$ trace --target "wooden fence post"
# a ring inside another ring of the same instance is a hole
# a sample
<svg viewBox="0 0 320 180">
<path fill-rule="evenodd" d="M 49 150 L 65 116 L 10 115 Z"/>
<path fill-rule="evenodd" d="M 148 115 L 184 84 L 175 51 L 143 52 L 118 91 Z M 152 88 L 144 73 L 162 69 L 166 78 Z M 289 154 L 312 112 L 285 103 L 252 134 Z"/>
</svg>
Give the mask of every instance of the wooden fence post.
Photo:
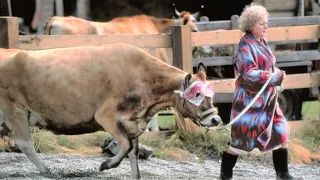
<svg viewBox="0 0 320 180">
<path fill-rule="evenodd" d="M 172 29 L 172 40 L 173 62 L 173 66 L 177 67 L 189 73 L 193 73 L 192 54 L 192 39 L 191 28 L 187 26 L 173 26 Z M 177 129 L 183 130 L 189 132 L 193 132 L 199 129 L 197 125 L 193 123 L 190 119 L 186 118 L 186 119 L 179 117 L 175 115 Z"/>
<path fill-rule="evenodd" d="M 316 61 L 315 62 L 315 69 L 316 71 L 320 71 L 320 60 Z M 320 28 L 319 26 L 318 33 L 318 50 L 320 53 Z M 318 94 L 318 99 L 320 102 L 320 94 L 319 92 Z M 319 89 L 318 87 L 318 93 L 319 91 Z"/>
<path fill-rule="evenodd" d="M 187 26 L 173 26 L 172 29 L 172 41 L 173 61 L 173 66 L 177 67 L 187 72 L 191 73 L 193 72 L 192 59 L 192 47 L 191 32 L 191 28 Z"/>
<path fill-rule="evenodd" d="M 64 13 L 63 0 L 55 0 L 56 15 L 59 16 L 64 16 Z"/>
<path fill-rule="evenodd" d="M 320 53 L 320 27 L 318 27 L 318 50 Z M 316 61 L 316 65 L 315 69 L 320 71 L 320 61 Z"/>
<path fill-rule="evenodd" d="M 231 28 L 232 30 L 237 29 L 239 29 L 239 22 L 238 24 L 239 16 L 237 15 L 232 15 L 231 18 Z M 234 46 L 233 44 L 233 54 L 235 54 L 236 50 L 237 50 L 238 46 L 236 43 Z"/>
<path fill-rule="evenodd" d="M 299 0 L 298 3 L 299 7 L 298 5 L 298 16 L 304 16 L 305 12 L 305 8 L 304 4 L 305 4 L 304 0 Z"/>
<path fill-rule="evenodd" d="M 18 18 L 16 17 L 0 17 L 0 47 L 3 48 L 13 49 L 14 48 L 18 48 L 19 32 L 18 22 Z"/>
</svg>

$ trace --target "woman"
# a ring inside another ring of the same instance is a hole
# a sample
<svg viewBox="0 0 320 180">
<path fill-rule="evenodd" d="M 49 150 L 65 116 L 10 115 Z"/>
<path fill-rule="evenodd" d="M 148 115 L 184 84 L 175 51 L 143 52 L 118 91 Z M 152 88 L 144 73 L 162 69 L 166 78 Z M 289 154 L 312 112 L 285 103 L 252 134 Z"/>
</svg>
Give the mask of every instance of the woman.
<svg viewBox="0 0 320 180">
<path fill-rule="evenodd" d="M 298 179 L 291 176 L 288 171 L 288 152 L 289 134 L 287 126 L 287 122 L 277 103 L 278 93 L 277 86 L 281 86 L 281 84 L 286 75 L 285 72 L 274 67 L 276 60 L 269 47 L 265 38 L 268 27 L 268 12 L 264 7 L 253 3 L 246 6 L 239 19 L 240 30 L 246 34 L 241 39 L 234 60 L 234 70 L 237 77 L 235 91 L 231 113 L 231 120 L 235 118 L 252 100 L 266 82 L 271 75 L 274 74 L 267 87 L 260 96 L 253 104 L 250 109 L 235 122 L 231 128 L 231 134 L 230 147 L 222 154 L 221 170 L 220 179 L 232 179 L 233 169 L 239 154 L 252 151 L 254 148 L 258 148 L 261 152 L 272 150 L 274 167 L 276 172 L 277 179 Z"/>
</svg>

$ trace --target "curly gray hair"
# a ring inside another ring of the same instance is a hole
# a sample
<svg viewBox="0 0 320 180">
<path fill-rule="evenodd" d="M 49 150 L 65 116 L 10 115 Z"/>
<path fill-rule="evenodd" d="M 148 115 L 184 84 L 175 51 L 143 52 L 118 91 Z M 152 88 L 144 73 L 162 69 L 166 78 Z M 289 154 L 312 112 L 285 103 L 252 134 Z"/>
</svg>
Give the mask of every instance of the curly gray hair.
<svg viewBox="0 0 320 180">
<path fill-rule="evenodd" d="M 238 23 L 239 21 L 239 26 L 241 31 L 244 32 L 251 31 L 251 29 L 254 25 L 261 17 L 261 16 L 268 15 L 269 17 L 269 14 L 266 9 L 265 7 L 256 3 L 251 3 L 251 4 L 246 6 L 241 14 Z"/>
</svg>

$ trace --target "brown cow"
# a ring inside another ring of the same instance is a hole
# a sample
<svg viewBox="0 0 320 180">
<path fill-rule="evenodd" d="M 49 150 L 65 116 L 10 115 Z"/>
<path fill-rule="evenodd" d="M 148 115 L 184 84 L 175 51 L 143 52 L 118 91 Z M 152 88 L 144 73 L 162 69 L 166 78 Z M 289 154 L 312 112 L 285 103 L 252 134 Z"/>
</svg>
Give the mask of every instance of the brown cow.
<svg viewBox="0 0 320 180">
<path fill-rule="evenodd" d="M 104 129 L 120 144 L 121 149 L 117 155 L 103 162 L 100 167 L 100 171 L 117 167 L 125 156 L 129 155 L 131 170 L 133 178 L 140 178 L 137 158 L 138 144 L 138 138 L 145 130 L 147 124 L 153 115 L 164 108 L 173 107 L 183 116 L 190 118 L 196 122 L 206 126 L 216 125 L 221 121 L 219 116 L 214 112 L 212 102 L 213 92 L 206 82 L 206 74 L 202 71 L 192 75 L 185 72 L 151 56 L 144 51 L 134 46 L 122 44 L 115 44 L 103 46 L 89 46 L 32 51 L 0 49 L 0 112 L 1 118 L 14 134 L 17 146 L 33 163 L 43 174 L 50 173 L 49 169 L 40 161 L 32 144 L 29 126 L 40 126 L 57 134 L 78 134 L 89 133 Z"/>
<path fill-rule="evenodd" d="M 176 14 L 177 14 L 179 18 L 175 19 L 159 18 L 145 15 L 139 15 L 128 17 L 122 17 L 116 18 L 108 22 L 97 22 L 89 21 L 72 16 L 64 17 L 55 16 L 48 19 L 44 27 L 44 35 L 70 35 L 93 34 L 101 35 L 112 34 L 166 34 L 171 33 L 171 27 L 174 25 L 186 25 L 191 27 L 193 31 L 197 32 L 199 31 L 195 23 L 198 13 L 190 14 L 189 12 L 185 11 L 180 12 L 176 10 Z M 170 64 L 172 63 L 172 56 L 168 57 L 168 54 L 164 48 L 160 48 L 154 49 L 149 48 L 145 50 L 153 56 L 162 60 Z M 196 47 L 198 50 L 205 53 L 211 53 L 212 51 L 211 47 L 207 46 Z"/>
<path fill-rule="evenodd" d="M 140 15 L 128 17 L 122 17 L 116 18 L 108 22 L 97 22 L 89 21 L 75 17 L 71 16 L 67 17 L 62 17 L 56 16 L 49 18 L 45 24 L 44 29 L 44 35 L 70 35 L 93 34 L 101 35 L 110 34 L 164 34 L 171 33 L 171 27 L 174 25 L 186 25 L 191 27 L 192 31 L 199 31 L 195 23 L 196 19 L 199 14 L 198 12 L 193 14 L 189 12 L 185 11 L 180 12 L 175 8 L 175 13 L 180 18 L 176 19 L 160 18 L 144 15 Z M 172 50 L 163 48 L 145 48 L 146 51 L 153 56 L 166 62 L 172 64 L 173 61 Z M 211 46 L 202 46 L 193 48 L 193 52 L 208 53 L 212 52 Z M 183 120 L 178 117 L 176 117 L 178 127 L 181 126 Z M 153 123 L 155 123 L 153 127 L 157 129 L 157 118 L 156 115 L 153 119 Z M 187 120 L 186 122 L 189 126 L 193 127 L 194 125 Z"/>
</svg>

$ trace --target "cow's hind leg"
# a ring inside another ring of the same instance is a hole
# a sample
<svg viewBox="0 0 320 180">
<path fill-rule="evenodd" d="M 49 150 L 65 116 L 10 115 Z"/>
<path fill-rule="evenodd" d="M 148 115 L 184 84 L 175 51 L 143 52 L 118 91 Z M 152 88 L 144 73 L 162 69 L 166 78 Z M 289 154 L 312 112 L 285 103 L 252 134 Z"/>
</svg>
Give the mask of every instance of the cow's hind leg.
<svg viewBox="0 0 320 180">
<path fill-rule="evenodd" d="M 2 109 L 4 113 L 4 119 L 5 123 L 12 132 L 13 132 L 15 140 L 17 146 L 28 158 L 39 170 L 43 175 L 47 175 L 51 176 L 50 173 L 49 168 L 44 165 L 41 161 L 36 153 L 31 138 L 31 133 L 29 127 L 28 117 L 27 112 L 22 106 L 14 104 L 13 104 L 9 106 L 8 107 L 7 105 L 5 109 Z"/>
<path fill-rule="evenodd" d="M 133 138 L 132 143 L 133 147 L 129 154 L 129 158 L 131 167 L 132 177 L 136 178 L 134 179 L 139 179 L 141 178 L 139 169 L 138 165 L 139 151 L 138 138 L 134 139 Z"/>
</svg>

